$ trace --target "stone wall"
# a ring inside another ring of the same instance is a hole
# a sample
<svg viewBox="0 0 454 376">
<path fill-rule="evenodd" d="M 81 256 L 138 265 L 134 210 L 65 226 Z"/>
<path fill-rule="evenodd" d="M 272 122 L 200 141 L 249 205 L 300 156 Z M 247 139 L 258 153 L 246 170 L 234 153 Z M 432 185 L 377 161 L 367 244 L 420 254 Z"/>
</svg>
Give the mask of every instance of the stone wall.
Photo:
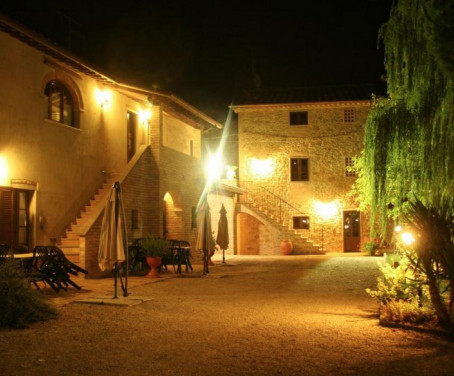
<svg viewBox="0 0 454 376">
<path fill-rule="evenodd" d="M 343 252 L 343 236 L 342 213 L 346 209 L 355 210 L 357 205 L 347 196 L 356 178 L 346 176 L 345 158 L 359 156 L 363 146 L 363 129 L 370 107 L 370 100 L 352 103 L 343 102 L 294 105 L 290 108 L 276 105 L 267 107 L 253 106 L 238 110 L 239 122 L 239 173 L 240 181 L 251 181 L 267 188 L 309 216 L 313 227 L 323 228 L 324 240 L 324 248 L 329 252 Z M 308 158 L 309 181 L 290 181 L 290 158 Z M 289 126 L 289 111 L 308 111 L 308 125 Z M 336 205 L 336 215 L 324 220 L 317 210 L 318 203 L 332 203 Z M 254 159 L 270 161 L 272 170 L 266 175 L 254 173 L 252 163 Z M 352 122 L 344 122 L 344 109 L 354 109 L 356 119 Z M 368 233 L 367 223 L 362 222 L 362 236 Z"/>
</svg>

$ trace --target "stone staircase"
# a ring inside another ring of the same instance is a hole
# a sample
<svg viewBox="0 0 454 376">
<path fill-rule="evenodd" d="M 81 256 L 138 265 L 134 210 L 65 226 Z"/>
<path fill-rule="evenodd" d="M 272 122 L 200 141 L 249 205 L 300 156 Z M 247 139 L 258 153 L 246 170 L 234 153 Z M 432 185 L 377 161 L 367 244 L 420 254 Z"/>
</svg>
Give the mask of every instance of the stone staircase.
<svg viewBox="0 0 454 376">
<path fill-rule="evenodd" d="M 90 201 L 81 211 L 77 217 L 68 227 L 64 234 L 61 238 L 57 245 L 65 254 L 68 259 L 77 264 L 79 263 L 80 245 L 80 231 L 86 222 L 93 214 L 92 214 L 99 205 L 104 205 L 105 201 L 106 201 L 111 188 L 118 176 L 114 175 L 111 175 L 108 179 L 95 193 Z"/>
<path fill-rule="evenodd" d="M 311 236 L 310 230 L 295 230 L 290 227 L 288 218 L 285 219 L 279 218 L 275 215 L 273 210 L 268 210 L 263 204 L 251 203 L 240 203 L 244 205 L 260 219 L 266 219 L 268 223 L 278 230 L 281 235 L 281 239 L 287 239 L 291 241 L 293 245 L 293 255 L 321 255 L 326 253 L 320 245 L 311 240 L 311 237 L 317 237 L 319 236 Z"/>
</svg>

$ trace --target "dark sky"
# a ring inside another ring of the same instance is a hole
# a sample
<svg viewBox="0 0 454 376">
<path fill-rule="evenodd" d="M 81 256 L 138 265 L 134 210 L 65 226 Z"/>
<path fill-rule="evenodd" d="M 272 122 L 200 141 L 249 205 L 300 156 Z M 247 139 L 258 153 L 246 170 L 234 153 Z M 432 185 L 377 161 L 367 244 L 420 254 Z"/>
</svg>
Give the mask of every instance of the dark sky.
<svg viewBox="0 0 454 376">
<path fill-rule="evenodd" d="M 102 0 L 82 1 L 43 0 L 17 1 L 1 0 L 0 11 L 28 25 L 38 32 L 51 38 L 63 47 L 70 50 L 97 70 L 119 81 L 148 88 L 154 87 L 171 92 L 223 123 L 228 113 L 228 107 L 244 89 L 259 88 L 273 88 L 362 83 L 378 83 L 383 72 L 383 46 L 377 47 L 378 28 L 388 19 L 391 0 L 358 0 L 274 1 L 232 0 L 228 1 L 136 0 L 119 2 Z"/>
</svg>

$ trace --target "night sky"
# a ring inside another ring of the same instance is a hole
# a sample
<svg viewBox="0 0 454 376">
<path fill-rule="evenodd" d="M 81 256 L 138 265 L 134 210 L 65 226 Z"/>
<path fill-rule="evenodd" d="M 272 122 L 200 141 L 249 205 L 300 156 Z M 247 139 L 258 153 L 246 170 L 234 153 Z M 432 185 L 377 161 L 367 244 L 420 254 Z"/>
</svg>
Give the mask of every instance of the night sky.
<svg viewBox="0 0 454 376">
<path fill-rule="evenodd" d="M 277 88 L 358 83 L 378 83 L 384 73 L 383 46 L 377 44 L 379 26 L 388 19 L 392 0 L 342 0 L 292 1 L 192 1 L 170 0 L 98 1 L 4 1 L 0 4 L 0 12 L 20 21 L 70 51 L 95 69 L 119 81 L 133 85 L 170 91 L 222 123 L 227 117 L 229 105 L 235 102 L 243 89 L 264 88 Z"/>
</svg>

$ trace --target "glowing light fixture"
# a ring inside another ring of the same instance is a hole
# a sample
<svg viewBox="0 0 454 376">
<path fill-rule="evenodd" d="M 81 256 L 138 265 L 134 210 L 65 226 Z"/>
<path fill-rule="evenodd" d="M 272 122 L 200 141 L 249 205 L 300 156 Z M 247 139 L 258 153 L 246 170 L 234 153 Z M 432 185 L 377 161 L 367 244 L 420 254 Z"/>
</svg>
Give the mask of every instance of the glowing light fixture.
<svg viewBox="0 0 454 376">
<path fill-rule="evenodd" d="M 272 175 L 274 171 L 274 160 L 271 158 L 263 159 L 251 158 L 250 163 L 250 167 L 252 174 L 256 176 L 257 177 L 266 178 L 272 176 Z"/>
<path fill-rule="evenodd" d="M 238 167 L 234 166 L 227 165 L 226 168 L 227 172 L 226 173 L 226 178 L 230 180 L 232 180 L 236 179 L 236 175 L 235 171 L 237 168 Z"/>
<path fill-rule="evenodd" d="M 396 233 L 400 233 L 402 230 L 403 229 L 401 225 L 396 225 L 398 226 L 395 226 L 394 230 Z"/>
<path fill-rule="evenodd" d="M 326 221 L 331 219 L 335 217 L 338 213 L 338 208 L 336 202 L 332 202 L 326 203 L 316 201 L 314 205 L 315 205 L 315 210 L 316 214 Z"/>
<path fill-rule="evenodd" d="M 139 121 L 144 124 L 148 124 L 147 123 L 151 118 L 152 114 L 150 109 L 146 109 L 144 110 L 140 110 L 139 113 Z"/>
<path fill-rule="evenodd" d="M 414 243 L 415 241 L 415 239 L 412 233 L 408 232 L 403 232 L 401 235 L 401 239 L 404 244 L 406 245 L 410 245 Z"/>
<path fill-rule="evenodd" d="M 110 106 L 112 99 L 112 95 L 111 91 L 107 90 L 101 90 L 97 88 L 95 91 L 95 96 L 96 100 L 98 103 L 102 108 Z"/>
<path fill-rule="evenodd" d="M 206 164 L 205 170 L 208 182 L 211 182 L 220 178 L 223 162 L 222 164 L 222 159 L 220 153 L 217 153 L 217 154 L 210 156 Z"/>
<path fill-rule="evenodd" d="M 0 157 L 0 185 L 7 185 L 8 173 L 8 165 L 6 160 L 4 157 Z"/>
</svg>

